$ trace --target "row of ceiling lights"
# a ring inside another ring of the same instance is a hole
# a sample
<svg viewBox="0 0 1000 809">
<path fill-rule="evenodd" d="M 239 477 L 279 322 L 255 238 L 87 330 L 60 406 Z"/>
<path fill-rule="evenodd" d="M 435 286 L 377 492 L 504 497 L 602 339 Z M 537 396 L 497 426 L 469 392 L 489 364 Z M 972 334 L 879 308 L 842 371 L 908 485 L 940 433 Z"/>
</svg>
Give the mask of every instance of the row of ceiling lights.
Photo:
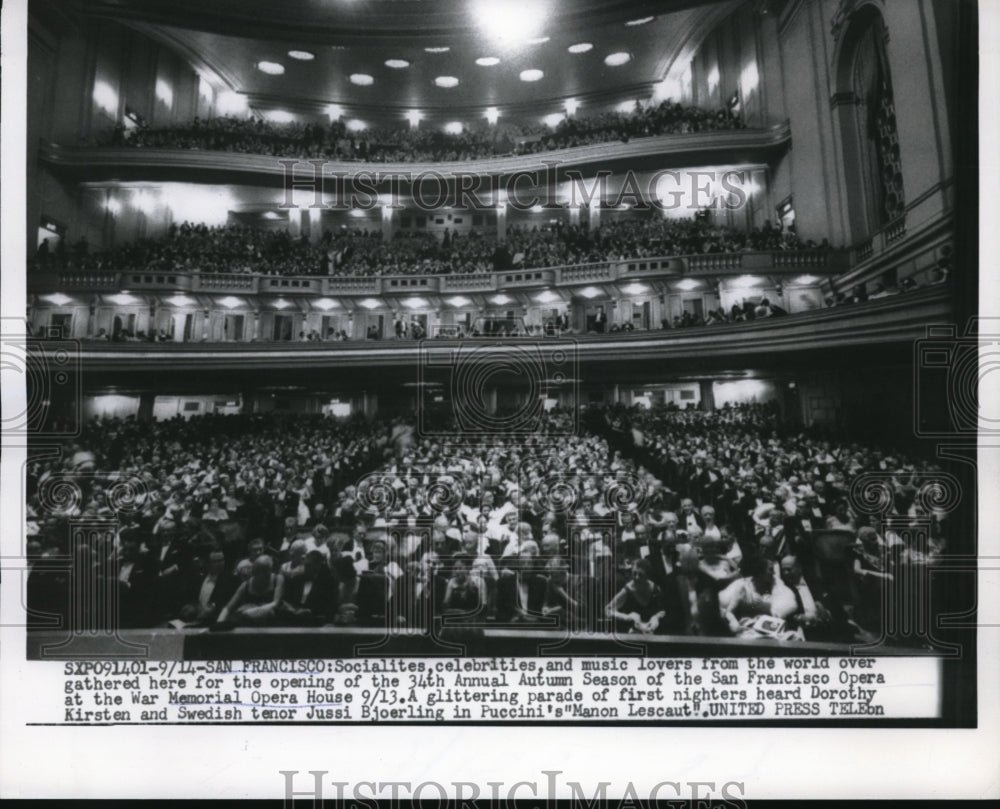
<svg viewBox="0 0 1000 809">
<path fill-rule="evenodd" d="M 647 284 L 632 282 L 619 287 L 622 294 L 635 296 L 648 293 L 652 290 Z M 691 291 L 702 287 L 706 283 L 701 279 L 685 278 L 672 283 L 677 291 Z M 426 298 L 412 296 L 399 301 L 404 307 L 416 310 L 431 308 L 431 304 Z M 565 300 L 561 294 L 553 290 L 544 290 L 532 296 L 536 302 L 544 304 Z M 127 291 L 107 296 L 112 303 L 120 305 L 138 304 L 142 301 Z M 340 302 L 331 298 L 320 298 L 310 301 L 311 306 L 322 311 L 328 311 L 343 306 Z M 588 299 L 601 297 L 607 294 L 603 287 L 589 286 L 570 293 Z M 176 294 L 164 299 L 166 303 L 179 307 L 196 305 L 199 301 L 186 295 Z M 733 279 L 734 288 L 759 286 L 764 279 L 756 276 L 744 275 Z M 43 300 L 58 306 L 64 306 L 75 301 L 61 292 L 42 296 Z M 357 305 L 368 310 L 390 307 L 385 302 L 376 298 L 369 297 L 357 301 Z M 242 298 L 226 296 L 218 299 L 217 303 L 228 309 L 242 308 L 246 305 Z M 443 299 L 446 304 L 457 308 L 468 307 L 475 302 L 469 298 L 459 295 Z M 501 305 L 513 303 L 516 299 L 504 293 L 499 293 L 486 299 L 490 304 Z M 795 279 L 795 283 L 806 285 L 818 283 L 821 279 L 816 276 L 804 275 Z M 290 308 L 295 305 L 282 297 L 270 302 L 273 307 L 280 310 Z"/>
<path fill-rule="evenodd" d="M 618 51 L 606 55 L 603 62 L 610 67 L 623 66 L 632 60 L 632 55 L 626 51 Z M 283 75 L 286 69 L 281 63 L 264 60 L 257 63 L 257 69 L 269 75 Z M 544 71 L 537 68 L 528 68 L 519 72 L 519 80 L 530 83 L 544 79 Z M 348 79 L 357 86 L 372 86 L 376 81 L 372 75 L 364 73 L 351 73 Z M 446 89 L 455 87 L 461 82 L 457 76 L 443 75 L 434 78 L 434 85 Z M 477 57 L 476 64 L 486 67 L 501 64 L 498 56 Z M 384 62 L 387 67 L 398 69 L 409 67 L 410 63 L 402 59 L 389 59 Z M 592 43 L 579 43 L 567 49 L 572 53 L 585 53 L 593 48 Z M 290 51 L 289 54 L 300 54 L 299 58 L 308 51 Z M 311 53 L 309 59 L 314 58 Z"/>
</svg>

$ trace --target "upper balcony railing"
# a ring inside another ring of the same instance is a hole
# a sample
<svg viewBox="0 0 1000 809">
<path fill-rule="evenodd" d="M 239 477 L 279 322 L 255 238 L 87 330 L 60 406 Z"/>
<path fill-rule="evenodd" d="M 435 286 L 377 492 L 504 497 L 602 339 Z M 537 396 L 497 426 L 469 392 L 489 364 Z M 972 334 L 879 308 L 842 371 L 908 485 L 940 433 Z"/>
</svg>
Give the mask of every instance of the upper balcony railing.
<svg viewBox="0 0 1000 809">
<path fill-rule="evenodd" d="M 557 161 L 560 167 L 580 167 L 622 161 L 638 166 L 644 158 L 658 157 L 657 169 L 669 165 L 704 165 L 722 161 L 730 164 L 734 153 L 746 155 L 751 163 L 764 159 L 769 151 L 785 148 L 791 139 L 790 124 L 786 121 L 766 128 L 722 130 L 640 137 L 624 141 L 605 142 L 517 155 L 493 156 L 462 161 L 422 162 L 369 162 L 328 158 L 317 159 L 324 173 L 349 178 L 362 171 L 368 176 L 374 171 L 417 178 L 423 172 L 499 175 L 544 167 L 543 161 Z M 42 140 L 39 155 L 41 160 L 54 167 L 60 167 L 84 179 L 141 173 L 146 178 L 159 177 L 177 179 L 178 173 L 221 172 L 284 179 L 297 158 L 211 150 L 132 147 L 69 146 Z M 310 158 L 303 157 L 295 173 L 298 179 L 311 177 Z"/>
<path fill-rule="evenodd" d="M 721 276 L 751 274 L 776 276 L 815 275 L 828 278 L 850 270 L 851 253 L 841 250 L 801 250 L 649 257 L 542 268 L 516 269 L 478 274 L 359 276 L 290 276 L 220 273 L 208 271 L 190 272 L 134 269 L 96 270 L 33 271 L 28 273 L 28 287 L 31 292 L 74 291 L 114 292 L 120 290 L 201 292 L 210 294 L 371 296 L 386 294 L 496 292 L 507 290 L 596 285 L 643 279 L 678 280 L 685 277 Z"/>
</svg>

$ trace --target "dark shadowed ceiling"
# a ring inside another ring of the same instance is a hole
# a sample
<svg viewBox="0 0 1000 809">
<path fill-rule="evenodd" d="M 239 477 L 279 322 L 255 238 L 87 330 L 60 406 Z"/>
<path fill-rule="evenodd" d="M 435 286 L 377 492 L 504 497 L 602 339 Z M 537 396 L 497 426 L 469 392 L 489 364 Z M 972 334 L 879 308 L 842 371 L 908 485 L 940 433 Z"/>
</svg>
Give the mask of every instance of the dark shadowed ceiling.
<svg viewBox="0 0 1000 809">
<path fill-rule="evenodd" d="M 251 105 L 293 111 L 318 110 L 335 103 L 353 112 L 419 109 L 430 117 L 477 112 L 494 105 L 502 112 L 547 114 L 562 109 L 565 98 L 577 98 L 582 106 L 607 106 L 636 97 L 648 97 L 656 83 L 687 65 L 700 41 L 740 1 L 669 0 L 285 0 L 85 0 L 79 8 L 84 14 L 121 20 L 174 47 L 199 70 L 247 97 Z M 258 69 L 261 61 L 279 64 L 285 71 L 278 76 Z M 615 67 L 605 63 L 608 54 L 628 54 L 628 61 Z M 523 81 L 520 73 L 530 69 L 543 72 L 536 82 Z M 437 86 L 439 76 L 459 80 L 454 87 Z M 370 84 L 352 83 L 351 74 L 370 76 Z M 311 60 L 294 59 L 288 52 L 303 51 Z M 476 64 L 483 56 L 499 60 L 495 65 Z"/>
</svg>

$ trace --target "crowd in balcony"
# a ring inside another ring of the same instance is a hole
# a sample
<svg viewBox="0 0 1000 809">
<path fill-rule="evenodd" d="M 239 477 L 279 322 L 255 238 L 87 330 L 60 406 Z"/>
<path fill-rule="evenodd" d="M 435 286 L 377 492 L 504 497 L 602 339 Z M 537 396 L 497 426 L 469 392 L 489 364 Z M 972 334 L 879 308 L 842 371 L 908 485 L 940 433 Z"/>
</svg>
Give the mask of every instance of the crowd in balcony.
<svg viewBox="0 0 1000 809">
<path fill-rule="evenodd" d="M 106 271 L 207 272 L 296 276 L 361 276 L 480 273 L 518 268 L 536 268 L 647 257 L 794 249 L 829 248 L 829 244 L 800 240 L 792 229 L 783 230 L 768 223 L 760 228 L 744 230 L 711 224 L 705 216 L 677 219 L 637 215 L 617 218 L 591 230 L 579 225 L 508 226 L 505 239 L 499 242 L 494 228 L 459 231 L 445 230 L 440 236 L 427 231 L 399 230 L 390 241 L 384 240 L 381 231 L 358 228 L 325 231 L 318 243 L 292 236 L 287 229 L 263 229 L 235 223 L 219 226 L 189 223 L 173 224 L 163 237 L 142 239 L 94 252 L 84 239 L 68 247 L 63 239 L 52 251 L 44 241 L 35 260 L 38 266 L 79 271 Z"/>
<path fill-rule="evenodd" d="M 417 436 L 412 422 L 336 422 L 320 416 L 207 416 L 153 423 L 105 418 L 88 425 L 60 457 L 34 458 L 27 468 L 28 605 L 38 615 L 67 615 L 73 586 L 108 587 L 118 590 L 122 627 L 322 626 L 420 624 L 438 615 L 458 624 L 584 629 L 628 633 L 868 642 L 879 636 L 883 591 L 915 565 L 929 564 L 945 547 L 950 524 L 919 495 L 936 470 L 926 462 L 851 442 L 826 441 L 788 428 L 773 405 L 743 404 L 716 410 L 593 408 L 579 415 L 557 409 L 539 417 L 532 435 L 483 437 L 459 432 L 447 414 L 428 413 L 445 432 L 432 438 Z M 854 477 L 870 469 L 884 472 L 893 524 L 926 525 L 919 548 L 881 520 L 852 510 L 849 494 Z M 118 532 L 89 531 L 70 549 L 70 518 L 118 519 Z"/>
<path fill-rule="evenodd" d="M 475 125 L 455 134 L 419 128 L 383 127 L 352 131 L 343 120 L 326 123 L 277 123 L 258 118 L 223 116 L 206 119 L 195 118 L 190 124 L 165 127 L 138 126 L 130 129 L 120 125 L 113 131 L 108 145 L 142 148 L 190 149 L 255 154 L 293 158 L 378 162 L 425 162 L 464 161 L 506 155 L 524 155 L 591 144 L 621 141 L 650 136 L 738 129 L 744 127 L 739 117 L 726 110 L 710 111 L 669 101 L 644 106 L 639 104 L 630 112 L 605 112 L 587 116 L 568 116 L 555 125 L 502 123 Z"/>
</svg>

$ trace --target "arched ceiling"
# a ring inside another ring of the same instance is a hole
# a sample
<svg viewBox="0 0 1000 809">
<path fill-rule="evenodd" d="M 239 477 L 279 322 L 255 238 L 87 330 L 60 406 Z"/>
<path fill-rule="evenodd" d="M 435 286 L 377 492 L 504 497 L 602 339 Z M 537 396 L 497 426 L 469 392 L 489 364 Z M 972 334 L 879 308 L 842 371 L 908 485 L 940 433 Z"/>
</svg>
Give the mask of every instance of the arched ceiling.
<svg viewBox="0 0 1000 809">
<path fill-rule="evenodd" d="M 251 105 L 300 111 L 318 110 L 334 103 L 356 112 L 421 110 L 429 117 L 478 113 L 493 105 L 504 114 L 543 114 L 562 109 L 564 100 L 575 97 L 582 107 L 605 107 L 634 98 L 648 98 L 655 84 L 688 63 L 701 39 L 739 4 L 740 0 L 387 0 L 303 0 L 279 3 L 261 0 L 88 0 L 78 7 L 87 16 L 120 20 L 175 48 L 200 71 L 247 97 Z M 257 68 L 260 62 L 278 63 L 285 71 L 278 76 Z M 606 56 L 627 53 L 627 63 L 607 65 Z M 522 81 L 524 70 L 542 71 L 537 81 Z M 438 86 L 438 77 L 455 77 L 456 86 Z M 352 73 L 371 77 L 368 84 L 353 83 Z M 486 56 L 499 61 L 493 65 L 476 63 Z"/>
</svg>

